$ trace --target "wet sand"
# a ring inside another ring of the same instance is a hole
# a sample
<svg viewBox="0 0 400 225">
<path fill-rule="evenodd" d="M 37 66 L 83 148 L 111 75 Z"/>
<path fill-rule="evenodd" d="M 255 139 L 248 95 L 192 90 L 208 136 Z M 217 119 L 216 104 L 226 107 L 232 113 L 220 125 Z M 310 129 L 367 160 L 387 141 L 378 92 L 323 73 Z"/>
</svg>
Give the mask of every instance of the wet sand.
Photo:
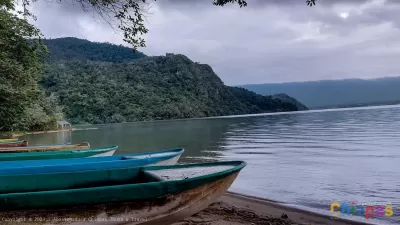
<svg viewBox="0 0 400 225">
<path fill-rule="evenodd" d="M 276 202 L 264 199 L 256 198 L 233 193 L 227 193 L 206 209 L 197 214 L 178 223 L 173 224 L 176 225 L 246 225 L 318 225 L 366 225 L 367 223 L 358 222 L 337 218 L 316 213 L 295 208 Z"/>
</svg>

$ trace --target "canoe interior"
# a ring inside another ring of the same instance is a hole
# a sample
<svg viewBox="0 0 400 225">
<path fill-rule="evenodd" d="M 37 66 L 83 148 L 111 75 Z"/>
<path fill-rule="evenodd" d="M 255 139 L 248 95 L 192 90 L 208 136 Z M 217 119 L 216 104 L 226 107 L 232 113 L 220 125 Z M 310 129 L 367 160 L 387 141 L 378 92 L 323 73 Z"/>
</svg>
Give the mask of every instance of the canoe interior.
<svg viewBox="0 0 400 225">
<path fill-rule="evenodd" d="M 165 181 L 174 180 L 179 180 L 188 179 L 194 177 L 205 176 L 211 174 L 220 172 L 232 169 L 236 166 L 233 165 L 219 165 L 221 166 L 199 167 L 192 167 L 174 168 L 158 170 L 150 170 L 145 172 L 146 176 L 150 177 L 154 177 L 154 179 Z"/>
</svg>

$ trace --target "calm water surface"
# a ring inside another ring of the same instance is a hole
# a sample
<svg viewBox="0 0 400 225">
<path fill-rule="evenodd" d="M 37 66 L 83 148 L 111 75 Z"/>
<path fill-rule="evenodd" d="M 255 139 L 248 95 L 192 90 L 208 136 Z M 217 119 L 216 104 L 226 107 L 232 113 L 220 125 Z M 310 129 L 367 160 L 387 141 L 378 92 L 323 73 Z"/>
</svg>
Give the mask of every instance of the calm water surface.
<svg viewBox="0 0 400 225">
<path fill-rule="evenodd" d="M 378 224 L 400 224 L 400 106 L 395 106 L 356 109 L 317 111 L 284 114 L 169 121 L 103 125 L 84 127 L 97 129 L 50 134 L 24 136 L 31 144 L 62 143 L 70 140 L 75 143 L 87 141 L 95 147 L 119 145 L 118 154 L 149 151 L 173 148 L 186 148 L 181 162 L 204 162 L 220 160 L 243 160 L 249 163 L 229 190 L 284 202 L 299 207 L 323 213 L 330 214 L 329 209 L 332 202 L 388 202 L 392 204 L 394 212 L 393 217 L 383 217 L 373 221 Z M 352 215 L 351 219 L 364 220 Z"/>
</svg>

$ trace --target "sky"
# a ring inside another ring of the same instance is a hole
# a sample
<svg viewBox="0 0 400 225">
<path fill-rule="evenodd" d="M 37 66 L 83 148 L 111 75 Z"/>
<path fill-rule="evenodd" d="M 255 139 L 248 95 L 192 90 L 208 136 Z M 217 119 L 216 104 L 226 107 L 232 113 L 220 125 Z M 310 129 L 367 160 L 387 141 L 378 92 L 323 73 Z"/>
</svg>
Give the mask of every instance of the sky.
<svg viewBox="0 0 400 225">
<path fill-rule="evenodd" d="M 218 76 L 228 85 L 289 82 L 334 79 L 359 78 L 366 79 L 390 76 L 400 76 L 400 68 L 398 60 L 400 56 L 400 0 L 320 0 L 315 7 L 308 7 L 304 0 L 248 0 L 248 6 L 243 8 L 232 4 L 222 7 L 212 5 L 212 0 L 157 0 L 146 5 L 146 25 L 150 32 L 145 37 L 147 47 L 138 49 L 149 56 L 169 53 L 184 54 L 194 61 L 210 65 Z M 73 0 L 59 1 L 43 0 L 33 4 L 31 9 L 38 19 L 34 21 L 46 38 L 69 37 L 76 37 L 99 42 L 107 42 L 126 45 L 122 40 L 122 35 L 99 17 L 91 13 L 84 12 Z"/>
</svg>

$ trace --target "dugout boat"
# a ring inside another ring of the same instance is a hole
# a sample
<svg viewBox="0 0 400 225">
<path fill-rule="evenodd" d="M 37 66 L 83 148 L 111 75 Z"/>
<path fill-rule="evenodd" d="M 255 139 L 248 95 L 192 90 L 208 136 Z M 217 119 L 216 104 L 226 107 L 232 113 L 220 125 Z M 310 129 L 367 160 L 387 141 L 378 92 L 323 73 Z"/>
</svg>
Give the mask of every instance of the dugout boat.
<svg viewBox="0 0 400 225">
<path fill-rule="evenodd" d="M 246 163 L 241 161 L 228 161 L 226 162 L 164 166 L 139 167 L 109 170 L 84 171 L 76 173 L 42 174 L 31 175 L 43 180 L 38 176 L 55 176 L 62 184 L 57 184 L 57 190 L 6 193 L 0 194 L 0 218 L 24 218 L 24 224 L 103 224 L 111 225 L 128 224 L 164 225 L 180 221 L 204 209 L 226 192 Z"/>
<path fill-rule="evenodd" d="M 11 142 L 18 141 L 18 139 L 14 138 L 10 139 L 0 139 L 0 143 L 3 142 Z"/>
<path fill-rule="evenodd" d="M 86 142 L 82 142 L 84 143 L 76 144 L 66 144 L 46 145 L 35 146 L 21 147 L 0 147 L 0 153 L 17 153 L 22 152 L 20 153 L 27 152 L 44 152 L 48 151 L 69 150 L 79 150 L 86 149 L 90 148 L 90 144 Z"/>
<path fill-rule="evenodd" d="M 83 150 L 69 150 L 59 151 L 37 152 L 30 152 L 8 153 L 0 153 L 0 161 L 11 161 L 24 160 L 22 161 L 31 160 L 37 160 L 60 159 L 68 159 L 75 158 L 90 157 L 109 156 L 113 155 L 118 146 L 111 146 L 113 147 L 99 148 L 95 148 Z M 29 165 L 29 162 L 20 162 L 24 164 Z"/>
<path fill-rule="evenodd" d="M 58 182 L 58 178 L 56 176 L 40 182 L 32 175 L 42 173 L 80 172 L 79 171 L 95 170 L 116 169 L 133 167 L 137 166 L 154 165 L 175 165 L 184 151 L 184 149 L 173 149 L 171 150 L 165 150 L 150 152 L 112 156 L 77 158 L 55 159 L 40 160 L 8 161 L 0 162 L 0 193 L 6 192 L 7 190 L 20 191 L 32 191 L 40 189 L 41 191 L 42 186 L 48 186 L 48 182 Z M 115 147 L 108 147 L 108 149 L 113 150 L 117 148 Z M 30 185 L 24 185 L 27 181 Z M 30 155 L 35 153 L 26 153 Z"/>
<path fill-rule="evenodd" d="M 0 148 L 17 147 L 24 147 L 28 146 L 28 141 L 22 140 L 18 140 L 16 141 L 4 142 L 0 142 Z"/>
</svg>

